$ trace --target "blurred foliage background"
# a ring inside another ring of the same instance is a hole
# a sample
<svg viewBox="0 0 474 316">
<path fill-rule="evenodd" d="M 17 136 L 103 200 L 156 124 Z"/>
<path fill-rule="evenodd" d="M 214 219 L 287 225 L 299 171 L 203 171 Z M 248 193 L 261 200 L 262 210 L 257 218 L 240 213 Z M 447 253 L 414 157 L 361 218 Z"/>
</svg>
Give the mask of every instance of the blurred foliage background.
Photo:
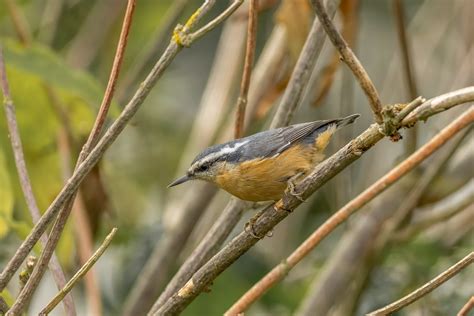
<svg viewBox="0 0 474 316">
<path fill-rule="evenodd" d="M 78 237 L 84 229 L 91 231 L 96 242 L 100 242 L 113 226 L 119 227 L 117 238 L 95 268 L 102 295 L 103 311 L 106 315 L 120 314 L 125 298 L 152 250 L 167 231 L 179 210 L 165 211 L 167 205 L 192 190 L 195 182 L 170 192 L 165 186 L 191 162 L 181 157 L 192 132 L 197 139 L 210 131 L 192 129 L 211 72 L 225 74 L 230 69 L 213 65 L 217 52 L 235 39 L 221 37 L 222 26 L 179 54 L 135 117 L 81 187 L 89 228 L 80 227 L 73 214 L 56 252 L 68 276 L 79 268 Z M 40 209 L 45 210 L 60 190 L 68 173 L 67 166 L 73 164 L 92 126 L 111 68 L 126 1 L 122 0 L 87 1 L 83 0 L 1 0 L 0 5 L 0 35 L 28 168 Z M 265 238 L 220 276 L 209 293 L 202 295 L 185 311 L 185 315 L 220 315 L 247 289 L 278 263 L 331 214 L 387 171 L 404 156 L 404 141 L 396 143 L 385 140 L 325 186 L 274 231 L 272 238 Z M 359 315 L 400 297 L 446 268 L 473 249 L 474 209 L 468 207 L 442 222 L 434 224 L 408 239 L 392 243 L 376 255 L 361 254 L 355 259 L 353 276 L 330 310 L 331 315 Z M 468 0 L 404 0 L 405 19 L 418 92 L 426 98 L 474 84 L 473 3 Z M 357 54 L 379 90 L 384 104 L 410 101 L 404 76 L 392 1 L 361 0 L 348 13 L 356 16 L 346 21 L 340 11 L 336 16 L 337 25 L 347 28 Z M 398 186 L 380 197 L 385 203 L 372 203 L 328 238 L 281 283 L 271 290 L 249 311 L 249 315 L 289 315 L 296 312 L 335 256 L 349 240 L 345 237 L 376 208 L 393 208 L 401 202 L 429 162 L 410 176 L 405 190 Z M 298 122 L 335 117 L 356 112 L 363 115 L 353 127 L 339 134 L 329 149 L 330 154 L 373 122 L 365 97 L 344 65 L 334 67 L 334 73 L 327 75 L 336 51 L 327 42 L 313 74 L 311 85 L 293 121 Z M 276 25 L 284 26 L 288 35 L 280 69 L 272 86 L 263 91 L 250 130 L 254 132 L 267 127 L 314 17 L 306 0 L 267 1 L 259 14 L 256 65 Z M 116 96 L 109 116 L 111 122 L 129 99 L 159 54 L 155 52 L 149 61 L 144 53 L 154 46 L 159 52 L 170 36 L 157 43 L 168 9 L 176 4 L 172 1 L 139 0 L 137 4 Z M 19 184 L 3 113 L 0 123 L 0 267 L 4 265 L 33 226 Z M 439 176 L 422 198 L 419 208 L 434 204 L 466 185 L 473 176 L 472 132 L 464 140 Z M 403 311 L 399 315 L 450 315 L 455 313 L 474 292 L 472 268 Z M 210 110 L 209 118 L 218 128 L 211 138 L 211 144 L 230 137 L 223 132 L 234 120 L 233 106 L 238 93 L 243 52 L 241 47 L 235 54 L 238 58 L 237 75 L 229 74 L 232 87 L 223 102 Z M 173 261 L 170 277 L 209 228 L 229 198 L 227 193 L 219 191 L 203 214 L 181 252 Z M 462 109 L 454 109 L 419 124 L 418 144 L 422 144 L 451 120 Z M 35 314 L 55 293 L 51 278 L 47 274 L 31 305 L 29 314 Z M 88 314 L 82 284 L 72 292 L 82 315 Z M 188 1 L 178 21 L 184 21 L 199 5 L 201 1 Z M 240 10 L 227 23 L 246 24 L 245 11 Z M 231 237 L 240 232 L 246 220 L 254 213 L 250 210 L 236 227 Z M 226 7 L 228 1 L 219 1 L 209 16 L 214 16 Z M 327 95 L 317 98 L 325 79 L 329 81 Z M 18 293 L 18 282 L 11 282 L 9 294 Z M 145 67 L 137 72 L 136 67 L 141 62 Z M 61 307 L 54 314 L 62 314 Z"/>
</svg>

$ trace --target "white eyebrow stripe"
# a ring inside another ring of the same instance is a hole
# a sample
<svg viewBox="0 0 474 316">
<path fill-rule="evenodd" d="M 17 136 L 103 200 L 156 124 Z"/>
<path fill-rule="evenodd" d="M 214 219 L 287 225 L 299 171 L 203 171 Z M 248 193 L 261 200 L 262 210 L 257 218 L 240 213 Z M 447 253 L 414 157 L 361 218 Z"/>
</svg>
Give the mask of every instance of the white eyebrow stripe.
<svg viewBox="0 0 474 316">
<path fill-rule="evenodd" d="M 225 154 L 229 154 L 234 152 L 239 148 L 251 141 L 249 140 L 244 140 L 246 141 L 241 141 L 233 144 L 233 146 L 227 145 L 223 147 L 218 151 L 213 153 L 211 153 L 204 157 L 200 160 L 195 162 L 195 164 L 191 167 L 195 167 L 191 169 L 193 169 L 210 161 L 214 160 L 219 157 Z"/>
</svg>

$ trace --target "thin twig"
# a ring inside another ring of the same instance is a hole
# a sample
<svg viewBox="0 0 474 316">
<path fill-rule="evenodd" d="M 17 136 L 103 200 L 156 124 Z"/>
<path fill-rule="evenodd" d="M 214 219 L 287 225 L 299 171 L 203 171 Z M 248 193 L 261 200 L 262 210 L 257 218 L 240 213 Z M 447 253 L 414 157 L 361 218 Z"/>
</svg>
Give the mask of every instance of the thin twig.
<svg viewBox="0 0 474 316">
<path fill-rule="evenodd" d="M 309 237 L 285 260 L 274 268 L 239 299 L 226 313 L 226 315 L 236 315 L 244 311 L 270 288 L 288 274 L 291 269 L 306 256 L 327 236 L 336 228 L 354 213 L 365 205 L 418 165 L 444 144 L 458 132 L 467 125 L 474 121 L 474 108 L 461 116 L 449 125 L 422 147 L 404 161 L 394 168 L 334 214 Z"/>
<path fill-rule="evenodd" d="M 383 124 L 382 111 L 382 105 L 376 89 L 370 78 L 360 62 L 333 24 L 321 1 L 322 0 L 311 0 L 317 15 L 330 39 L 339 51 L 342 57 L 342 59 L 350 68 L 356 77 L 368 98 L 374 115 L 375 121 L 379 124 Z"/>
<path fill-rule="evenodd" d="M 405 80 L 409 94 L 409 99 L 414 99 L 418 94 L 418 92 L 415 77 L 414 69 L 411 61 L 412 61 L 409 44 L 406 33 L 404 10 L 403 4 L 402 0 L 393 0 L 393 3 L 399 41 L 402 54 L 402 61 L 404 69 Z M 408 155 L 413 152 L 414 152 L 417 146 L 417 127 L 415 126 L 408 131 L 408 136 L 404 143 L 405 143 L 405 149 L 406 155 Z"/>
<path fill-rule="evenodd" d="M 139 315 L 144 314 L 150 309 L 169 279 L 172 270 L 176 263 L 174 259 L 179 256 L 204 212 L 217 191 L 216 187 L 208 183 L 196 183 L 191 190 L 185 192 L 185 187 L 180 188 L 172 194 L 164 208 L 163 225 L 166 231 L 163 238 L 158 242 L 141 270 L 128 294 L 122 309 L 122 315 Z M 185 146 L 178 164 L 178 170 L 183 170 L 197 150 L 209 146 L 215 137 L 226 112 L 241 65 L 241 52 L 244 53 L 245 41 L 246 20 L 229 19 L 224 23 L 209 78 L 201 98 L 198 111 Z M 231 130 L 223 136 L 228 139 L 233 131 Z M 241 7 L 242 12 L 247 12 L 246 8 Z"/>
<path fill-rule="evenodd" d="M 446 110 L 455 105 L 471 101 L 474 99 L 474 86 L 470 86 L 447 93 L 431 99 L 425 102 L 411 113 L 402 121 L 402 125 L 406 126 L 410 126 L 418 120 L 425 120 L 430 116 L 435 114 Z"/>
<path fill-rule="evenodd" d="M 103 46 L 107 36 L 119 17 L 125 6 L 126 0 L 104 0 L 91 2 L 92 7 L 87 14 L 86 18 L 81 24 L 77 32 L 74 37 L 70 42 L 64 57 L 67 64 L 79 69 L 87 69 L 97 57 Z"/>
<path fill-rule="evenodd" d="M 295 186 L 293 192 L 299 196 L 297 197 L 287 192 L 280 201 L 267 207 L 257 219 L 253 225 L 254 235 L 244 231 L 237 236 L 195 273 L 191 279 L 158 310 L 154 315 L 167 314 L 165 313 L 175 314 L 180 312 L 198 296 L 204 289 L 208 288 L 215 278 L 247 251 L 258 241 L 253 235 L 263 236 L 271 230 L 293 210 L 326 182 L 358 158 L 383 138 L 377 124 L 373 124 L 359 136 L 330 157 L 318 165 L 308 176 Z M 474 109 L 467 112 L 468 118 L 464 117 L 464 122 L 469 119 L 474 120 Z M 447 100 L 450 101 L 451 94 L 446 94 Z M 470 91 L 464 93 L 474 92 L 474 88 Z M 474 99 L 474 95 L 469 101 Z"/>
<path fill-rule="evenodd" d="M 82 163 L 87 156 L 90 150 L 97 142 L 102 130 L 113 96 L 118 76 L 121 66 L 127 41 L 136 2 L 135 0 L 129 0 L 127 6 L 121 32 L 108 83 L 102 102 L 93 127 L 85 144 L 80 152 L 76 168 Z M 59 212 L 50 234 L 48 241 L 26 285 L 11 308 L 9 312 L 14 315 L 21 312 L 30 299 L 42 278 L 46 269 L 47 264 L 53 254 L 71 211 L 77 192 L 76 189 Z"/>
<path fill-rule="evenodd" d="M 461 309 L 457 314 L 457 316 L 468 316 L 468 314 L 474 307 L 474 296 L 471 296 L 471 297 Z"/>
<path fill-rule="evenodd" d="M 0 275 L 0 290 L 3 290 L 8 282 L 36 243 L 41 235 L 46 229 L 48 225 L 58 213 L 63 206 L 75 192 L 83 179 L 99 160 L 107 149 L 116 139 L 143 103 L 152 88 L 182 48 L 183 47 L 173 40 L 159 59 L 147 77 L 114 123 L 110 126 L 86 159 L 78 167 L 72 176 L 32 230 L 17 250 L 15 254 L 9 261 Z M 209 0 L 204 3 L 201 8 L 192 16 L 192 22 L 187 24 L 194 26 L 199 21 L 215 2 Z"/>
<path fill-rule="evenodd" d="M 174 293 L 188 281 L 195 272 L 217 252 L 234 227 L 239 221 L 244 210 L 245 202 L 235 199 L 231 199 L 231 200 L 205 236 L 191 254 L 181 266 L 179 270 L 168 284 L 149 312 L 151 314 L 155 313 Z"/>
<path fill-rule="evenodd" d="M 31 42 L 31 34 L 30 29 L 25 17 L 22 12 L 18 9 L 17 4 L 15 0 L 4 0 L 10 16 L 16 33 L 19 39 L 22 44 L 26 44 Z"/>
<path fill-rule="evenodd" d="M 234 13 L 243 2 L 243 0 L 234 0 L 229 7 L 219 15 L 204 26 L 194 32 L 190 34 L 184 34 L 185 30 L 192 28 L 195 24 L 192 16 L 188 21 L 183 28 L 178 28 L 177 33 L 175 30 L 174 37 L 175 41 L 179 44 L 186 47 L 190 46 L 193 42 L 197 40 L 212 30 L 217 26 L 227 19 L 232 13 Z M 214 5 L 215 0 L 207 0 L 206 3 Z M 209 6 L 203 6 L 206 9 L 211 7 Z"/>
<path fill-rule="evenodd" d="M 87 217 L 87 210 L 86 210 L 81 190 L 79 190 L 74 201 L 72 213 L 73 219 L 75 223 L 74 228 L 76 239 L 77 251 L 80 264 L 84 264 L 92 255 L 94 246 L 91 226 Z M 85 294 L 87 301 L 89 314 L 96 315 L 102 315 L 102 300 L 99 286 L 95 271 L 91 270 L 85 277 Z M 58 134 L 58 149 L 61 165 L 62 176 L 64 183 L 68 180 L 72 173 L 71 158 L 71 153 L 72 145 L 66 131 L 66 129 L 63 125 Z"/>
<path fill-rule="evenodd" d="M 213 255 L 217 252 L 221 245 L 228 236 L 240 218 L 243 210 L 245 207 L 245 203 L 232 199 L 226 207 L 224 211 L 216 222 L 195 250 L 181 267 L 162 293 L 151 309 L 150 314 L 155 313 L 179 288 L 183 286 L 196 271 Z M 305 87 L 304 83 L 308 78 L 304 79 L 308 75 L 306 67 L 308 63 L 315 62 L 322 47 L 323 40 L 325 36 L 324 31 L 317 21 L 314 27 L 318 32 L 310 34 L 307 41 L 311 43 L 307 45 L 303 49 L 305 58 L 298 62 L 301 64 L 293 74 L 287 92 L 290 97 L 287 97 L 286 101 L 281 103 L 278 111 L 274 118 L 276 124 L 288 124 L 294 111 L 299 104 L 301 94 Z M 263 70 L 256 74 L 262 74 L 269 68 L 277 67 L 272 63 L 268 63 L 269 55 L 261 53 L 266 57 L 260 57 L 262 58 L 256 68 Z M 274 42 L 280 41 L 284 42 L 284 37 L 278 36 L 274 37 L 268 53 L 275 53 L 275 46 Z M 256 100 L 251 96 L 257 94 L 257 90 L 250 91 L 250 99 L 255 100 L 249 104 L 251 113 L 256 106 Z M 331 1 L 329 6 L 331 12 L 335 13 L 339 1 Z M 254 115 L 247 118 L 246 126 L 248 127 Z M 259 82 L 262 75 L 256 77 Z M 280 33 L 279 28 L 273 32 Z"/>
<path fill-rule="evenodd" d="M 63 289 L 55 296 L 39 314 L 42 315 L 48 315 L 57 305 L 72 289 L 77 283 L 94 265 L 103 254 L 110 244 L 115 235 L 118 229 L 114 227 L 111 232 L 107 236 L 101 245 L 80 269 L 76 273 L 67 283 Z"/>
<path fill-rule="evenodd" d="M 4 106 L 7 119 L 7 124 L 16 166 L 19 177 L 21 189 L 25 198 L 28 209 L 34 223 L 38 222 L 41 216 L 33 191 L 26 166 L 21 139 L 16 118 L 15 109 L 11 95 L 7 78 L 2 48 L 0 45 L 0 84 L 4 99 Z M 49 267 L 58 288 L 62 288 L 67 281 L 57 258 L 54 254 L 50 262 Z M 71 295 L 64 301 L 64 305 L 67 315 L 76 315 L 74 303 Z M 40 238 L 40 244 L 44 247 L 48 241 L 47 237 L 44 233 Z"/>
<path fill-rule="evenodd" d="M 471 180 L 460 189 L 439 201 L 433 204 L 417 209 L 410 224 L 405 228 L 391 236 L 391 239 L 396 241 L 407 240 L 411 238 L 427 228 L 442 221 L 444 221 L 465 209 L 474 203 L 474 180 Z"/>
<path fill-rule="evenodd" d="M 289 124 L 297 107 L 301 102 L 305 89 L 308 85 L 311 72 L 314 68 L 315 63 L 321 51 L 326 38 L 326 35 L 320 22 L 318 19 L 314 19 L 314 20 L 309 33 L 306 39 L 304 46 L 293 71 L 289 82 L 276 113 L 272 121 L 270 128 L 275 128 L 285 126 Z M 333 17 L 334 16 L 340 1 L 338 0 L 328 0 L 327 2 L 328 12 L 329 16 Z"/>
<path fill-rule="evenodd" d="M 238 96 L 236 108 L 237 109 L 235 127 L 234 138 L 241 138 L 243 135 L 244 122 L 249 89 L 256 46 L 257 24 L 257 0 L 250 0 L 248 16 L 249 14 L 248 24 L 246 49 L 244 65 L 239 97 Z"/>
<path fill-rule="evenodd" d="M 143 50 L 137 55 L 127 71 L 123 73 L 121 82 L 116 93 L 116 99 L 119 103 L 123 103 L 130 93 L 145 70 L 152 67 L 152 63 L 157 55 L 161 53 L 166 47 L 168 38 L 183 12 L 190 1 L 188 0 L 175 0 L 170 5 L 160 22 L 155 33 L 148 42 Z"/>
<path fill-rule="evenodd" d="M 472 252 L 445 271 L 430 281 L 414 291 L 400 299 L 384 307 L 372 312 L 367 314 L 369 316 L 376 316 L 387 315 L 397 311 L 406 306 L 414 302 L 432 291 L 453 277 L 469 265 L 474 262 L 474 252 Z"/>
<path fill-rule="evenodd" d="M 374 249 L 376 253 L 381 253 L 387 243 L 395 231 L 400 225 L 410 214 L 418 204 L 420 199 L 443 169 L 446 164 L 456 151 L 456 150 L 466 135 L 468 135 L 470 128 L 467 128 L 460 133 L 459 137 L 448 146 L 432 160 L 426 170 L 416 182 L 414 186 L 407 193 L 405 197 L 384 225 L 384 229 L 380 233 L 375 243 Z"/>
</svg>

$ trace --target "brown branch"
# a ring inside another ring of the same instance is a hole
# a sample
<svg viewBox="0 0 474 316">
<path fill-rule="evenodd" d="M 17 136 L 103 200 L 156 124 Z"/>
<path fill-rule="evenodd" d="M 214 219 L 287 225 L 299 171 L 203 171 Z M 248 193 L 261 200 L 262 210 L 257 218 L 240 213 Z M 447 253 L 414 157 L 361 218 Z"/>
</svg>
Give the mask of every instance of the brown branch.
<svg viewBox="0 0 474 316">
<path fill-rule="evenodd" d="M 358 59 L 333 24 L 321 1 L 322 0 L 311 0 L 312 3 L 315 9 L 317 15 L 330 39 L 334 45 L 339 51 L 342 57 L 342 59 L 352 71 L 356 77 L 369 100 L 374 116 L 376 122 L 379 124 L 383 124 L 382 111 L 382 105 L 376 89 L 362 65 Z"/>
<path fill-rule="evenodd" d="M 4 60 L 2 47 L 0 45 L 0 84 L 4 99 L 4 106 L 6 115 L 9 134 L 15 161 L 16 168 L 19 176 L 20 184 L 30 214 L 34 223 L 38 222 L 41 216 L 32 188 L 25 161 L 22 144 L 16 117 L 14 104 L 10 92 Z M 49 267 L 58 288 L 63 287 L 67 280 L 56 256 L 53 254 Z M 69 295 L 67 299 L 63 302 L 67 315 L 76 315 L 75 308 L 72 296 Z M 44 233 L 40 238 L 41 245 L 44 247 L 48 241 L 47 237 Z"/>
<path fill-rule="evenodd" d="M 175 41 L 179 44 L 183 46 L 189 47 L 192 43 L 200 38 L 212 30 L 217 26 L 227 19 L 232 13 L 234 13 L 243 2 L 243 0 L 234 0 L 222 13 L 212 20 L 205 25 L 194 32 L 190 33 L 186 32 L 186 30 L 194 26 L 196 24 L 192 16 L 183 27 L 179 27 L 175 31 L 173 36 Z M 198 13 L 202 14 L 211 6 L 203 6 L 204 10 Z M 206 0 L 207 4 L 214 4 L 216 0 Z"/>
<path fill-rule="evenodd" d="M 298 194 L 298 198 L 292 194 L 286 193 L 280 201 L 266 208 L 253 224 L 254 235 L 263 236 L 271 230 L 293 210 L 297 207 L 314 192 L 330 179 L 357 159 L 366 151 L 383 138 L 377 124 L 373 124 L 358 137 L 316 167 L 308 176 L 295 186 L 294 193 Z M 195 273 L 191 279 L 158 310 L 156 314 L 170 313 L 175 314 L 181 311 L 206 288 L 208 288 L 214 279 L 258 241 L 252 234 L 244 231 L 236 237 L 226 246 Z M 469 119 L 474 120 L 474 109 L 467 112 L 468 118 L 464 117 L 464 122 Z M 447 94 L 448 102 L 452 94 Z M 474 87 L 471 91 L 465 91 L 465 93 L 474 92 Z M 428 106 L 431 100 L 427 102 Z M 470 100 L 474 100 L 473 96 Z"/>
<path fill-rule="evenodd" d="M 150 309 L 169 279 L 170 274 L 176 263 L 174 258 L 179 256 L 202 215 L 217 191 L 216 187 L 208 183 L 196 183 L 191 190 L 185 191 L 186 187 L 177 188 L 177 191 L 171 191 L 168 201 L 164 208 L 163 225 L 166 231 L 163 238 L 154 246 L 154 250 L 141 270 L 124 303 L 122 315 L 131 315 L 144 314 Z M 225 113 L 241 64 L 240 52 L 244 51 L 246 20 L 229 19 L 223 26 L 209 78 L 200 101 L 199 110 L 192 127 L 178 165 L 179 172 L 187 167 L 183 164 L 188 164 L 194 153 L 201 148 L 209 146 L 215 137 Z M 227 133 L 223 133 L 226 139 L 230 137 L 232 130 Z M 243 7 L 238 10 L 246 12 Z"/>
<path fill-rule="evenodd" d="M 169 34 L 172 33 L 174 27 L 177 23 L 179 18 L 182 14 L 190 1 L 188 0 L 175 0 L 170 5 L 160 22 L 157 29 L 152 37 L 148 42 L 145 47 L 134 60 L 127 71 L 123 73 L 121 83 L 117 92 L 116 93 L 116 99 L 120 103 L 126 101 L 125 98 L 128 98 L 132 88 L 133 88 L 145 70 L 153 66 L 152 63 L 157 55 L 163 51 L 166 47 Z"/>
<path fill-rule="evenodd" d="M 39 315 L 48 315 L 57 305 L 72 289 L 77 283 L 94 265 L 103 254 L 110 244 L 115 235 L 118 229 L 114 227 L 111 232 L 107 236 L 101 245 L 80 269 L 76 273 L 68 282 L 62 290 L 48 303 L 46 307 L 42 309 Z"/>
<path fill-rule="evenodd" d="M 91 228 L 88 220 L 83 198 L 81 190 L 79 190 L 74 201 L 72 213 L 75 224 L 74 227 L 74 231 L 76 238 L 76 244 L 80 265 L 84 264 L 93 255 L 93 238 Z M 102 305 L 101 294 L 95 271 L 91 270 L 85 277 L 85 294 L 89 308 L 89 313 L 93 315 L 102 315 Z M 64 183 L 69 179 L 72 174 L 71 157 L 71 151 L 72 145 L 66 131 L 63 125 L 58 134 L 58 148 L 61 165 L 63 179 Z"/>
<path fill-rule="evenodd" d="M 246 203 L 232 199 L 216 222 L 195 250 L 182 266 L 167 286 L 153 306 L 150 313 L 155 313 L 179 288 L 183 286 L 196 271 L 216 253 L 241 217 L 242 212 Z M 307 39 L 312 45 L 306 45 L 304 49 L 306 58 L 300 61 L 299 71 L 293 72 L 293 78 L 288 87 L 289 94 L 294 98 L 299 98 L 299 97 L 305 86 L 299 83 L 304 82 L 307 72 L 302 71 L 308 63 L 308 58 L 311 62 L 315 62 L 320 51 L 325 34 L 323 29 L 320 26 L 316 36 Z M 294 101 L 281 103 L 279 107 L 287 110 L 276 112 L 274 119 L 278 118 L 278 122 L 282 124 L 288 124 L 295 109 L 299 104 L 299 99 L 294 99 Z M 271 56 L 262 53 L 262 57 L 256 67 L 256 83 L 265 80 L 263 73 L 269 68 L 277 66 L 268 60 L 273 60 Z M 250 92 L 250 99 L 251 101 L 249 111 L 254 113 L 253 109 L 257 106 L 256 98 L 253 96 L 258 93 L 255 86 Z M 281 36 L 272 37 L 271 49 L 268 53 L 275 53 L 275 41 L 284 41 Z M 337 1 L 331 1 L 330 11 L 335 13 L 337 6 Z M 246 126 L 249 126 L 253 116 L 247 118 Z M 274 34 L 279 32 L 274 29 Z M 291 104 L 289 108 L 286 107 Z"/>
<path fill-rule="evenodd" d="M 93 127 L 85 144 L 80 152 L 76 168 L 81 164 L 88 155 L 91 148 L 95 146 L 102 130 L 112 99 L 120 70 L 131 24 L 136 2 L 133 0 L 129 0 L 127 6 L 120 36 L 109 79 L 103 99 Z M 47 265 L 56 247 L 71 211 L 77 193 L 76 189 L 66 202 L 64 206 L 59 212 L 50 234 L 48 241 L 39 259 L 37 264 L 26 285 L 11 308 L 9 312 L 13 314 L 21 312 L 32 296 L 43 276 Z"/>
<path fill-rule="evenodd" d="M 457 314 L 457 316 L 468 316 L 469 312 L 474 308 L 474 296 L 471 296 L 471 297 L 461 309 Z"/>
<path fill-rule="evenodd" d="M 67 63 L 75 68 L 85 69 L 89 67 L 97 57 L 109 32 L 125 6 L 126 0 L 104 0 L 102 1 L 95 1 L 86 18 L 73 38 L 67 48 L 65 55 L 65 59 Z"/>
<path fill-rule="evenodd" d="M 77 189 L 83 179 L 99 160 L 107 149 L 116 139 L 142 104 L 149 93 L 151 89 L 167 68 L 181 49 L 182 46 L 173 40 L 159 59 L 145 80 L 119 116 L 102 137 L 86 159 L 80 165 L 55 199 L 45 212 L 40 220 L 34 227 L 26 239 L 17 250 L 15 254 L 9 261 L 0 275 L 0 290 L 4 289 L 6 285 L 27 255 L 36 243 L 41 235 L 46 229 L 48 225 Z M 208 0 L 202 6 L 192 17 L 189 22 L 181 31 L 187 33 L 191 27 L 194 27 L 209 10 L 214 5 L 215 1 Z"/>
<path fill-rule="evenodd" d="M 406 218 L 408 217 L 418 204 L 423 195 L 443 169 L 455 152 L 458 147 L 470 130 L 470 128 L 467 128 L 461 132 L 458 138 L 436 157 L 432 160 L 426 170 L 416 182 L 414 186 L 407 192 L 405 197 L 384 225 L 384 229 L 380 233 L 375 243 L 375 253 L 381 253 L 387 243 L 395 231 Z"/>
<path fill-rule="evenodd" d="M 6 7 L 12 20 L 12 23 L 16 33 L 21 43 L 25 45 L 31 42 L 31 33 L 30 28 L 23 13 L 18 9 L 17 4 L 15 0 L 5 0 Z"/>
<path fill-rule="evenodd" d="M 279 281 L 300 261 L 305 257 L 327 236 L 336 228 L 354 213 L 365 205 L 410 171 L 417 166 L 445 143 L 464 127 L 474 121 L 474 108 L 461 116 L 449 125 L 422 147 L 404 161 L 394 168 L 334 214 L 297 248 L 288 258 L 278 265 L 241 297 L 226 313 L 228 315 L 235 315 L 244 311 L 274 285 Z"/>
<path fill-rule="evenodd" d="M 391 238 L 396 241 L 407 240 L 411 238 L 427 228 L 442 221 L 444 221 L 467 208 L 474 203 L 474 180 L 471 180 L 460 189 L 439 201 L 434 204 L 427 205 L 421 208 L 416 211 L 410 224 L 405 228 L 395 233 Z"/>
<path fill-rule="evenodd" d="M 250 0 L 249 9 L 248 13 L 249 17 L 248 21 L 247 38 L 244 66 L 239 96 L 237 100 L 236 110 L 237 108 L 234 134 L 234 138 L 240 138 L 243 136 L 244 122 L 249 89 L 256 46 L 257 24 L 257 0 Z"/>
<path fill-rule="evenodd" d="M 409 99 L 414 99 L 418 94 L 418 93 L 413 66 L 411 60 L 410 49 L 406 33 L 404 10 L 403 4 L 402 0 L 393 0 L 394 11 L 397 29 L 398 37 L 402 54 L 402 61 L 404 69 L 405 80 L 409 94 Z M 413 129 L 412 127 L 408 132 L 408 136 L 404 143 L 405 145 L 405 151 L 407 155 L 415 151 L 417 146 L 417 128 L 415 125 Z"/>
<path fill-rule="evenodd" d="M 397 311 L 406 306 L 414 302 L 432 291 L 453 277 L 469 265 L 474 262 L 474 252 L 472 252 L 445 271 L 430 281 L 414 291 L 393 303 L 382 308 L 367 314 L 369 316 L 387 315 Z"/>
<path fill-rule="evenodd" d="M 413 125 L 418 120 L 426 120 L 430 116 L 435 114 L 446 110 L 453 106 L 471 101 L 471 103 L 474 98 L 474 86 L 470 86 L 447 93 L 431 99 L 423 103 L 423 105 L 417 108 L 412 112 L 402 121 L 402 125 L 409 126 Z"/>
<path fill-rule="evenodd" d="M 187 282 L 195 272 L 217 252 L 235 226 L 239 221 L 241 219 L 245 204 L 244 202 L 236 199 L 231 199 L 231 200 L 205 236 L 191 254 L 181 266 L 179 270 L 168 284 L 165 289 L 158 298 L 149 312 L 151 314 L 155 313 L 167 300 Z"/>
<path fill-rule="evenodd" d="M 314 20 L 300 55 L 293 71 L 289 82 L 276 113 L 272 121 L 270 129 L 288 125 L 292 118 L 295 110 L 302 100 L 303 93 L 308 84 L 311 73 L 321 51 L 327 35 L 323 32 L 323 28 L 319 20 L 315 19 Z M 332 18 L 335 14 L 340 0 L 328 0 L 327 4 L 329 15 Z"/>
</svg>

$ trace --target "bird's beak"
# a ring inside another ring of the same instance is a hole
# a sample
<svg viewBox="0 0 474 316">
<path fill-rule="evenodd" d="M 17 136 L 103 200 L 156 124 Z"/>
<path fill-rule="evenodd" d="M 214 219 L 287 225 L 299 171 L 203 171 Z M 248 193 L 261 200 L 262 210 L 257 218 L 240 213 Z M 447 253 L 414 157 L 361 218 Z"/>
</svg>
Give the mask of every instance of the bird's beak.
<svg viewBox="0 0 474 316">
<path fill-rule="evenodd" d="M 192 180 L 190 179 L 192 178 L 187 175 L 186 175 L 184 176 L 183 176 L 177 179 L 170 184 L 169 183 L 168 188 L 181 184 L 188 181 L 188 180 Z"/>
</svg>

